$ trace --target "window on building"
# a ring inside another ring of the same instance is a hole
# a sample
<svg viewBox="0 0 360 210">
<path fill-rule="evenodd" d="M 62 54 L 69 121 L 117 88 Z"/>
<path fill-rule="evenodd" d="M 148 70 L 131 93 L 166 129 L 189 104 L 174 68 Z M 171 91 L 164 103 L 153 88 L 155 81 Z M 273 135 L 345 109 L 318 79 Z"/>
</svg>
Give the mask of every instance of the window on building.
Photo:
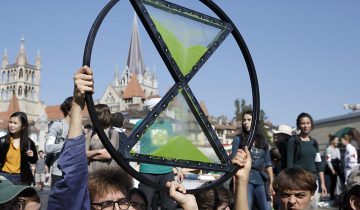
<svg viewBox="0 0 360 210">
<path fill-rule="evenodd" d="M 22 86 L 19 86 L 18 91 L 18 96 L 22 96 Z"/>
<path fill-rule="evenodd" d="M 31 75 L 31 83 L 34 84 L 35 80 L 35 75 L 34 70 Z"/>
<path fill-rule="evenodd" d="M 19 78 L 20 80 L 23 76 L 23 69 L 21 68 L 19 72 Z"/>
</svg>

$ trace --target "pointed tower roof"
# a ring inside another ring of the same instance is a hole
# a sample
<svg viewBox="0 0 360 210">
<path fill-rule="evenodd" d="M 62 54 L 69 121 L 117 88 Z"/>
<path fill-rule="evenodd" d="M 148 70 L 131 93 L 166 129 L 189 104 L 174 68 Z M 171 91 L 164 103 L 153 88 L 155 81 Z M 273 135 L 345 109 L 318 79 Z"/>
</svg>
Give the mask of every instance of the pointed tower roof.
<svg viewBox="0 0 360 210">
<path fill-rule="evenodd" d="M 4 67 L 9 64 L 8 61 L 8 53 L 6 48 L 4 51 L 4 54 L 2 60 L 2 68 L 6 68 Z"/>
<path fill-rule="evenodd" d="M 118 66 L 116 63 L 115 70 L 115 74 L 114 78 L 113 85 L 116 87 L 120 85 L 120 82 L 118 73 L 119 69 L 118 71 Z"/>
<path fill-rule="evenodd" d="M 39 68 L 41 68 L 41 62 L 40 49 L 39 50 L 38 48 L 37 53 L 35 60 L 35 65 Z"/>
<path fill-rule="evenodd" d="M 20 49 L 16 59 L 16 64 L 20 65 L 24 65 L 28 63 L 27 60 L 25 49 L 25 42 L 24 35 L 22 35 L 20 42 Z"/>
<path fill-rule="evenodd" d="M 20 109 L 18 99 L 15 94 L 14 92 L 13 95 L 8 107 L 8 111 L 7 112 L 9 113 L 9 117 L 12 113 L 20 111 Z"/>
<path fill-rule="evenodd" d="M 7 128 L 9 121 L 10 117 L 12 113 L 20 111 L 20 109 L 17 97 L 16 96 L 14 92 L 12 98 L 9 103 L 7 111 L 3 112 L 0 112 L 0 129 L 4 129 Z"/>
<path fill-rule="evenodd" d="M 143 59 L 141 52 L 141 48 L 140 41 L 138 25 L 137 19 L 137 15 L 135 14 L 134 13 L 133 25 L 131 39 L 129 51 L 128 56 L 127 65 L 130 70 L 131 73 L 138 74 L 142 74 L 145 68 L 144 66 Z"/>
<path fill-rule="evenodd" d="M 133 73 L 128 84 L 122 96 L 123 99 L 127 99 L 135 97 L 141 97 L 142 99 L 146 99 L 144 92 L 141 87 L 139 83 L 136 75 L 134 74 Z"/>
</svg>

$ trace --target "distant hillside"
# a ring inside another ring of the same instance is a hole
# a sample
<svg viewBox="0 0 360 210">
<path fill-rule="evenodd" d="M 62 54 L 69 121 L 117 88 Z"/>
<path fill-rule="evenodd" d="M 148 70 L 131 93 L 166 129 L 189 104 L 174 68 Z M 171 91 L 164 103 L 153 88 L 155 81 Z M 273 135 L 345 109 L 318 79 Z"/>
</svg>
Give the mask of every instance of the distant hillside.
<svg viewBox="0 0 360 210">
<path fill-rule="evenodd" d="M 169 142 L 151 154 L 151 155 L 161 157 L 183 160 L 189 160 L 203 162 L 212 163 L 212 161 L 200 151 L 197 147 L 192 144 L 191 140 L 190 140 L 183 136 L 177 136 L 170 139 Z"/>
</svg>

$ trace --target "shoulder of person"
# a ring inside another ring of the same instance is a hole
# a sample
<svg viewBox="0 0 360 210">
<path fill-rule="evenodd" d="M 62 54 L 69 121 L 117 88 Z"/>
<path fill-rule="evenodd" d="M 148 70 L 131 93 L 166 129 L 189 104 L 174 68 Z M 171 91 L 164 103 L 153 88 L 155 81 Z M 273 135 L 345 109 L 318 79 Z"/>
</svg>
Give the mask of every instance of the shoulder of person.
<svg viewBox="0 0 360 210">
<path fill-rule="evenodd" d="M 51 125 L 49 129 L 60 129 L 63 125 L 63 121 L 61 120 L 58 120 L 54 121 Z"/>
<path fill-rule="evenodd" d="M 287 142 L 290 143 L 294 143 L 299 141 L 299 137 L 296 135 L 291 135 L 293 136 L 289 137 Z"/>
</svg>

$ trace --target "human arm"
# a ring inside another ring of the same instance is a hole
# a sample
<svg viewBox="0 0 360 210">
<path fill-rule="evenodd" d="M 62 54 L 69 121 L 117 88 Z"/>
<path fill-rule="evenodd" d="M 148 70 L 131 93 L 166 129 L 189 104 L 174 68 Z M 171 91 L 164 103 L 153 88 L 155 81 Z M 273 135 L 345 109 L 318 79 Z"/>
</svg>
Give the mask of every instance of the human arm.
<svg viewBox="0 0 360 210">
<path fill-rule="evenodd" d="M 287 168 L 290 168 L 294 166 L 294 162 L 295 150 L 294 145 L 295 147 L 295 139 L 292 137 L 290 137 L 287 144 Z"/>
<path fill-rule="evenodd" d="M 85 209 L 90 210 L 90 198 L 87 186 L 88 175 L 86 154 L 85 147 L 85 138 L 82 131 L 82 115 L 81 113 L 85 104 L 84 98 L 85 92 L 93 93 L 92 71 L 87 67 L 81 67 L 74 77 L 75 86 L 74 91 L 74 98 L 72 103 L 71 114 L 68 138 L 64 146 L 64 148 L 59 158 L 58 164 L 63 174 L 63 179 L 57 182 L 50 192 L 48 203 L 48 209 L 67 209 L 72 210 Z"/>
<path fill-rule="evenodd" d="M 108 151 L 102 146 L 102 148 L 95 149 L 88 147 L 87 152 L 87 158 L 91 160 L 105 160 L 111 161 L 112 158 Z M 110 141 L 113 147 L 117 150 L 119 149 L 119 134 L 116 130 L 112 128 L 109 128 L 105 130 L 104 131 L 109 134 L 107 135 L 110 139 Z M 94 134 L 93 136 L 89 138 L 89 145 L 91 140 L 94 141 L 100 141 L 97 134 Z"/>
<path fill-rule="evenodd" d="M 332 157 L 331 159 L 331 148 L 330 146 L 326 148 L 326 154 L 325 159 L 326 157 L 326 163 L 328 167 L 331 171 L 333 175 L 336 175 L 336 171 L 335 171 L 331 161 Z"/>
<path fill-rule="evenodd" d="M 266 184 L 269 184 L 269 191 L 270 195 L 273 195 L 274 194 L 273 187 L 272 188 L 274 178 L 273 169 L 273 164 L 271 160 L 270 154 L 270 150 L 267 148 L 265 151 L 265 163 L 266 171 L 269 177 L 269 182 Z"/>
<path fill-rule="evenodd" d="M 235 210 L 249 210 L 247 192 L 248 188 L 248 182 L 251 169 L 251 163 L 252 161 L 250 153 L 247 147 L 246 146 L 244 150 L 240 149 L 237 152 L 235 156 L 232 160 L 232 164 L 236 164 L 241 167 L 240 168 L 237 172 L 235 176 Z"/>
<path fill-rule="evenodd" d="M 322 195 L 326 195 L 327 193 L 327 189 L 325 183 L 324 172 L 320 171 L 319 174 L 320 181 L 321 187 L 321 193 Z"/>
<path fill-rule="evenodd" d="M 169 193 L 170 197 L 174 199 L 184 210 L 197 210 L 198 208 L 196 200 L 194 195 L 190 194 L 186 194 L 186 190 L 185 189 L 180 183 L 173 181 L 171 182 L 167 182 L 167 187 L 169 187 Z"/>
<path fill-rule="evenodd" d="M 274 176 L 273 169 L 272 167 L 268 167 L 266 168 L 268 175 L 269 173 L 269 189 L 270 195 L 274 195 L 273 184 Z"/>
<path fill-rule="evenodd" d="M 27 159 L 30 164 L 34 164 L 36 163 L 38 159 L 36 147 L 34 142 L 29 138 L 29 143 L 30 145 L 29 150 L 26 151 L 26 153 Z"/>
<path fill-rule="evenodd" d="M 111 156 L 106 149 L 98 149 L 96 150 L 90 150 L 86 151 L 87 158 L 93 160 L 110 160 L 112 157 Z"/>
</svg>

